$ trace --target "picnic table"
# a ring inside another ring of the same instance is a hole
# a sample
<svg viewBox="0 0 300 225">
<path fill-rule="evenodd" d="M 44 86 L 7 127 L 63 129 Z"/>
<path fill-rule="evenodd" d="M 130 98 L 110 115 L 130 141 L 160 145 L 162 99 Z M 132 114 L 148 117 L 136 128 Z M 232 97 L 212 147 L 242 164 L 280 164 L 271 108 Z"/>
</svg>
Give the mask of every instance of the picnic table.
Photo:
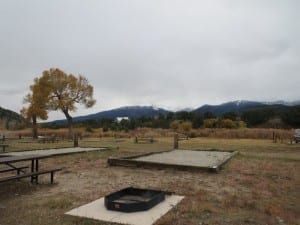
<svg viewBox="0 0 300 225">
<path fill-rule="evenodd" d="M 53 142 L 51 143 L 58 142 L 58 140 L 56 136 L 38 136 L 38 142 L 41 143 L 48 143 Z"/>
<path fill-rule="evenodd" d="M 134 140 L 135 143 L 153 143 L 155 140 L 151 137 L 138 137 L 136 136 Z"/>
<path fill-rule="evenodd" d="M 8 176 L 0 177 L 0 183 L 3 182 L 14 180 L 18 180 L 23 178 L 30 177 L 31 179 L 31 183 L 36 182 L 34 183 L 38 183 L 38 179 L 39 175 L 46 174 L 50 174 L 51 182 L 52 183 L 53 183 L 54 177 L 54 173 L 58 171 L 62 170 L 62 168 L 57 168 L 40 170 L 39 165 L 39 160 L 49 157 L 51 156 L 47 155 L 25 155 L 23 156 L 17 156 L 1 157 L 0 160 L 0 166 L 4 164 L 4 168 L 0 168 L 0 173 L 4 173 L 12 171 L 16 171 L 18 175 L 14 175 L 8 174 Z M 24 162 L 29 162 L 27 161 L 31 162 L 30 168 L 30 172 L 26 170 L 30 167 L 28 166 L 19 166 L 15 163 Z"/>
<path fill-rule="evenodd" d="M 0 147 L 2 147 L 2 151 L 5 152 L 5 148 L 10 146 L 7 144 L 0 144 Z"/>
</svg>

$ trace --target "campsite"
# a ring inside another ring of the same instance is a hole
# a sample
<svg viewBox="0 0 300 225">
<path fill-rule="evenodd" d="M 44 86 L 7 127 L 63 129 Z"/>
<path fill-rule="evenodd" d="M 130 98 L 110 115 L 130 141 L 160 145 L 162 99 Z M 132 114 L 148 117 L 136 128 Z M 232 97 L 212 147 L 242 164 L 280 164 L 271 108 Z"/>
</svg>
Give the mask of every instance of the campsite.
<svg viewBox="0 0 300 225">
<path fill-rule="evenodd" d="M 100 148 L 96 151 L 52 156 L 41 161 L 40 165 L 46 167 L 58 166 L 64 168 L 55 175 L 54 184 L 50 184 L 48 175 L 40 176 L 38 184 L 32 184 L 28 179 L 1 183 L 0 196 L 1 217 L 0 224 L 8 225 L 13 224 L 117 224 L 104 221 L 66 215 L 65 213 L 75 208 L 93 201 L 120 189 L 130 186 L 168 191 L 184 197 L 175 207 L 155 222 L 156 225 L 169 224 L 288 224 L 297 224 L 299 220 L 299 191 L 297 187 L 299 183 L 299 157 L 300 148 L 299 144 L 292 144 L 287 140 L 276 144 L 270 139 L 260 139 L 196 138 L 180 141 L 178 149 L 203 150 L 208 150 L 239 151 L 219 172 L 196 171 L 188 169 L 184 170 L 173 168 L 154 168 L 109 166 L 107 160 L 111 157 L 124 157 L 153 152 L 173 150 L 173 137 L 155 137 L 156 142 L 148 143 L 135 143 L 134 138 L 126 137 L 114 138 L 116 137 L 83 137 L 79 142 L 80 148 Z M 29 142 L 29 138 L 7 140 L 10 146 L 8 153 L 37 149 L 55 149 L 72 148 L 73 142 L 68 140 L 47 143 Z"/>
</svg>

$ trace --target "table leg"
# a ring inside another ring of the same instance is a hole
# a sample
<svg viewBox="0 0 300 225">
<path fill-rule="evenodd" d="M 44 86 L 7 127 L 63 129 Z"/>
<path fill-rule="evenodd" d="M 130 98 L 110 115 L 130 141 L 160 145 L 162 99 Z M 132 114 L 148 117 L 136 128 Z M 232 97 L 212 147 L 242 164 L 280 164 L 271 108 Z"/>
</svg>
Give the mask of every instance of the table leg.
<svg viewBox="0 0 300 225">
<path fill-rule="evenodd" d="M 32 158 L 31 163 L 31 172 L 34 172 L 34 160 Z"/>
<path fill-rule="evenodd" d="M 32 159 L 31 162 L 31 172 L 34 172 L 34 159 Z M 32 175 L 31 177 L 31 182 L 32 184 L 34 179 Z"/>
<path fill-rule="evenodd" d="M 38 172 L 39 166 L 39 162 L 37 158 L 36 160 L 35 171 Z M 38 183 L 38 175 L 36 175 L 36 179 L 35 177 L 36 180 L 36 183 Z"/>
<path fill-rule="evenodd" d="M 32 159 L 31 166 L 31 172 L 37 172 L 38 170 L 39 165 L 38 164 L 38 159 Z M 35 183 L 38 183 L 38 175 L 33 175 L 35 176 L 31 176 L 31 182 L 32 184 L 35 180 Z"/>
</svg>

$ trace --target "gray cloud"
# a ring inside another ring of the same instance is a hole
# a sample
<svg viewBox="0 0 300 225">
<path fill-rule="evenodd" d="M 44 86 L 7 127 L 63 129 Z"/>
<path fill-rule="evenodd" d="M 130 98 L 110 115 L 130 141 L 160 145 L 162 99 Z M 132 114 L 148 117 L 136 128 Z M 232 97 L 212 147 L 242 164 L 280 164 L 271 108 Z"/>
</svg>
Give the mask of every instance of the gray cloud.
<svg viewBox="0 0 300 225">
<path fill-rule="evenodd" d="M 29 90 L 29 86 L 42 71 L 54 67 L 58 67 L 67 72 L 86 76 L 94 87 L 97 105 L 88 111 L 80 108 L 76 114 L 85 114 L 116 107 L 135 104 L 144 105 L 155 105 L 172 109 L 199 106 L 206 103 L 214 104 L 237 99 L 260 100 L 300 100 L 300 95 L 298 90 L 300 65 L 300 23 L 297 15 L 300 8 L 298 0 L 262 0 L 247 1 L 227 0 L 217 1 L 181 0 L 107 0 L 99 1 L 59 0 L 47 1 L 31 0 L 25 1 L 5 0 L 0 2 L 0 74 L 1 78 L 0 89 L 0 106 L 17 111 L 22 107 L 22 98 Z M 9 94 L 8 90 L 18 90 L 19 94 Z"/>
</svg>

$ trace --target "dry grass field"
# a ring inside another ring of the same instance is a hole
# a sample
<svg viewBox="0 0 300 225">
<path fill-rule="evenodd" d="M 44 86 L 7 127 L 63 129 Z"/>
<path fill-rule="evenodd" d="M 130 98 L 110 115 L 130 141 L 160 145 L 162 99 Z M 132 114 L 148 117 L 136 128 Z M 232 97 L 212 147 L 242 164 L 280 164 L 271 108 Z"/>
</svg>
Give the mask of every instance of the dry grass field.
<svg viewBox="0 0 300 225">
<path fill-rule="evenodd" d="M 239 139 L 193 138 L 179 143 L 180 149 L 207 149 L 236 150 L 240 153 L 229 161 L 219 173 L 196 172 L 182 171 L 171 169 L 162 170 L 156 169 L 113 167 L 107 165 L 107 158 L 111 156 L 127 156 L 142 153 L 173 149 L 173 140 L 170 136 L 162 138 L 156 138 L 158 142 L 143 144 L 135 144 L 132 138 L 115 139 L 111 138 L 85 138 L 79 141 L 79 145 L 85 147 L 98 147 L 102 146 L 119 147 L 103 151 L 51 157 L 42 161 L 41 166 L 64 167 L 64 170 L 55 175 L 55 184 L 49 184 L 49 175 L 42 176 L 40 184 L 35 185 L 26 180 L 10 182 L 0 184 L 0 225 L 75 225 L 109 225 L 113 223 L 103 222 L 63 215 L 67 211 L 97 199 L 113 191 L 129 186 L 158 189 L 172 191 L 179 195 L 184 195 L 185 199 L 157 222 L 156 225 L 203 225 L 207 224 L 254 225 L 267 225 L 300 224 L 300 144 L 291 144 L 287 141 L 280 143 L 274 143 L 269 139 Z M 6 141 L 10 144 L 9 151 L 16 151 L 36 149 L 71 147 L 73 143 L 68 141 L 60 141 L 56 143 L 40 143 L 15 139 Z"/>
</svg>

